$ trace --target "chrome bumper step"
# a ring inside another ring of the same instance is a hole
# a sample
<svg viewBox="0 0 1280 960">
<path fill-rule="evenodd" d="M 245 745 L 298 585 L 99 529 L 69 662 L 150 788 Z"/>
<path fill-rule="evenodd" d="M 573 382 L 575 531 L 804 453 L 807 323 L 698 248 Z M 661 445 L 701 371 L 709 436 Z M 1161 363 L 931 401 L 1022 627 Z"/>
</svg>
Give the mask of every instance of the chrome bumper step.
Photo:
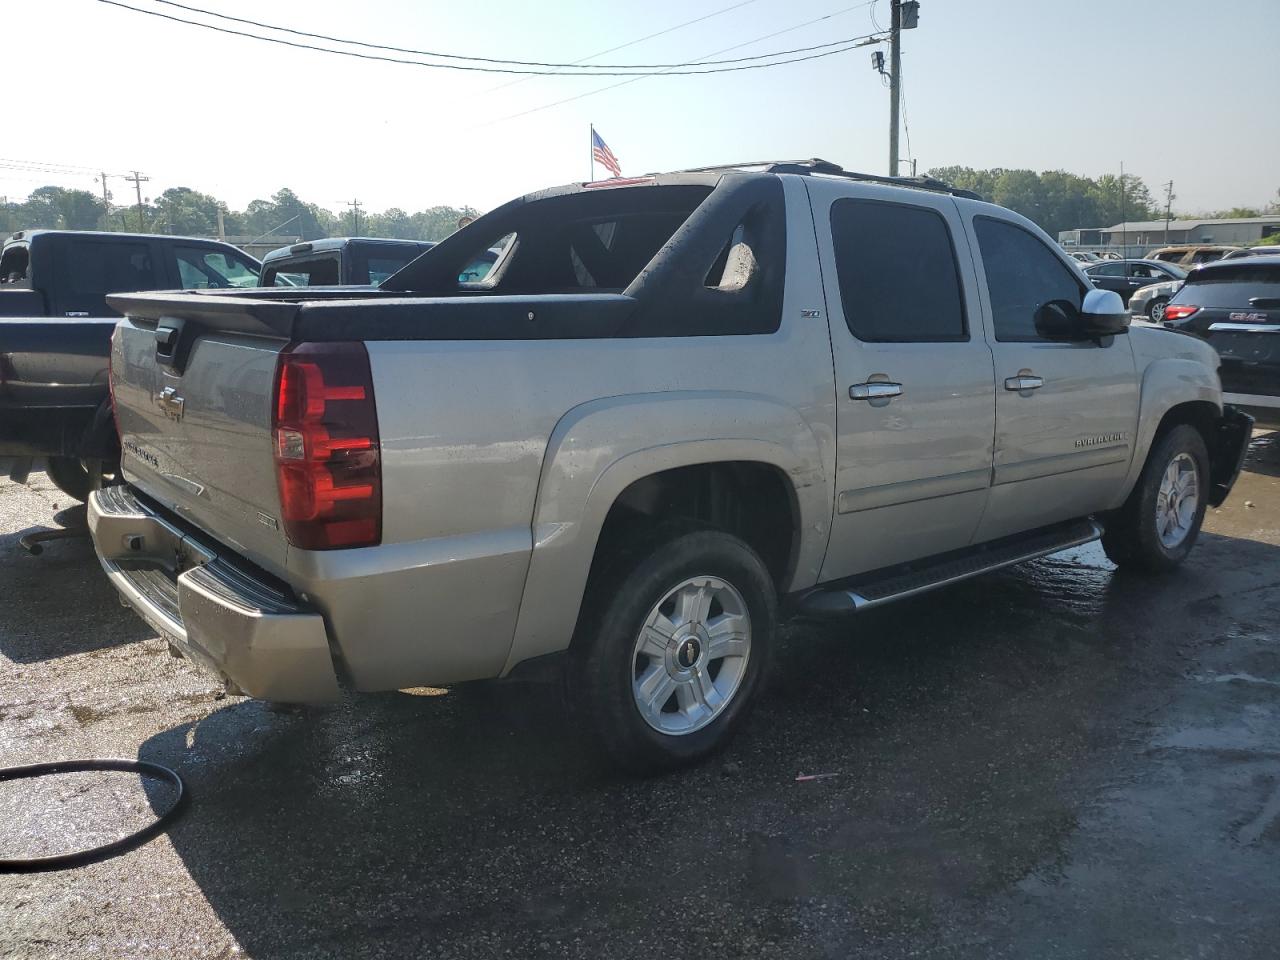
<svg viewBox="0 0 1280 960">
<path fill-rule="evenodd" d="M 837 617 L 855 613 L 1033 559 L 1096 540 L 1102 535 L 1103 527 L 1094 519 L 1081 519 L 1010 538 L 957 551 L 943 558 L 895 567 L 820 587 L 803 594 L 795 601 L 796 611 L 803 615 L 822 618 Z"/>
</svg>

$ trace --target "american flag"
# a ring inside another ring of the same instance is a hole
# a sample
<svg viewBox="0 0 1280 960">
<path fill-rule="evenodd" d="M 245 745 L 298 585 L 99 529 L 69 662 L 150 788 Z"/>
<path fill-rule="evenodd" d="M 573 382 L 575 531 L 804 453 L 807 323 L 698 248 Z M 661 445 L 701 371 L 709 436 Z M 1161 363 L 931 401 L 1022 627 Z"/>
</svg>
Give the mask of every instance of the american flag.
<svg viewBox="0 0 1280 960">
<path fill-rule="evenodd" d="M 594 161 L 602 165 L 614 177 L 620 177 L 622 172 L 619 161 L 604 141 L 592 126 L 591 133 L 592 156 Z"/>
</svg>

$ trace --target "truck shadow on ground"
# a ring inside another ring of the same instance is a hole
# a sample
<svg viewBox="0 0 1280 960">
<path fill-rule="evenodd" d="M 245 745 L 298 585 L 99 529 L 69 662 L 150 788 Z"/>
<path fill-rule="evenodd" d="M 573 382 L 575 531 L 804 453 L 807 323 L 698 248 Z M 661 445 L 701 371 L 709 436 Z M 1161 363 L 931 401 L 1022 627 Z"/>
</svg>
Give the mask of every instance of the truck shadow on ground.
<svg viewBox="0 0 1280 960">
<path fill-rule="evenodd" d="M 86 528 L 83 505 L 63 509 L 54 516 L 54 524 L 36 526 L 0 536 L 0 644 L 0 653 L 16 663 L 32 663 L 146 639 L 155 635 L 135 614 L 121 607 L 116 593 L 98 563 Z M 18 543 L 21 537 L 37 531 L 59 529 L 83 531 L 83 535 L 46 542 L 40 555 L 31 555 Z M 93 611 L 87 619 L 84 611 Z"/>
<path fill-rule="evenodd" d="M 187 778 L 194 801 L 169 837 L 193 878 L 245 953 L 260 958 L 378 955 L 653 956 L 725 952 L 806 956 L 874 947 L 968 910 L 1061 855 L 1081 808 L 1149 730 L 1144 720 L 1182 678 L 1196 649 L 1215 640 L 1220 600 L 1280 582 L 1280 547 L 1206 534 L 1188 566 L 1166 579 L 1118 575 L 1094 544 L 835 624 L 786 624 L 770 689 L 738 739 L 720 757 L 693 769 L 646 781 L 612 775 L 586 753 L 556 687 L 474 684 L 431 695 L 393 694 L 359 698 L 333 708 L 281 714 L 244 700 L 149 739 L 138 756 L 173 766 Z M 820 781 L 796 782 L 799 773 L 837 774 Z"/>
</svg>

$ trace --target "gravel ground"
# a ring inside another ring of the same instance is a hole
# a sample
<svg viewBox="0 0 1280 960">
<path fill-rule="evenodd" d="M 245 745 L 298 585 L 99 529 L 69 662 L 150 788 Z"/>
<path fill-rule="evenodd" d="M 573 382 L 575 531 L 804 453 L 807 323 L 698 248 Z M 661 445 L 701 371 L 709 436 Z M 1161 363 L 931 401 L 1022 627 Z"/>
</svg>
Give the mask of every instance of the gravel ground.
<svg viewBox="0 0 1280 960">
<path fill-rule="evenodd" d="M 19 550 L 21 532 L 84 520 L 40 474 L 25 488 L 0 479 L 0 760 L 4 765 L 78 756 L 144 757 L 180 770 L 193 802 L 171 831 L 129 854 L 71 872 L 0 877 L 0 956 L 25 957 L 679 957 L 1276 958 L 1280 937 L 1280 436 L 1255 438 L 1247 472 L 1181 572 L 1159 580 L 1121 576 L 1092 545 L 829 626 L 788 625 L 772 685 L 740 738 L 714 762 L 658 780 L 619 779 L 586 756 L 554 689 L 526 684 L 481 684 L 359 698 L 332 708 L 277 712 L 260 703 L 221 696 L 219 686 L 178 658 L 115 598 L 84 539 L 51 544 L 39 558 Z M 0 855 L 48 853 L 99 843 L 146 820 L 169 795 L 126 774 L 92 774 L 0 785 Z M 836 775 L 797 783 L 799 773 Z"/>
</svg>

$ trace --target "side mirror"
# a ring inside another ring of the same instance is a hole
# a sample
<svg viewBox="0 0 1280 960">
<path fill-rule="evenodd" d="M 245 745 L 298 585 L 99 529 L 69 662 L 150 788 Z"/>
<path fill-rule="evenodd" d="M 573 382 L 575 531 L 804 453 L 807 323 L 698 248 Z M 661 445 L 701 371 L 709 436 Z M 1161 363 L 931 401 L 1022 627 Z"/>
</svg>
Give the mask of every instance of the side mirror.
<svg viewBox="0 0 1280 960">
<path fill-rule="evenodd" d="M 1067 300 L 1052 300 L 1042 305 L 1036 312 L 1034 319 L 1037 334 L 1047 340 L 1063 342 L 1078 342 L 1095 340 L 1128 332 L 1129 316 L 1119 295 L 1113 291 L 1096 289 L 1086 292 L 1081 308 Z"/>
<path fill-rule="evenodd" d="M 1130 318 L 1121 296 L 1113 291 L 1097 289 L 1086 293 L 1080 311 L 1080 315 L 1085 327 L 1085 334 L 1088 339 L 1094 339 L 1128 333 Z"/>
</svg>

